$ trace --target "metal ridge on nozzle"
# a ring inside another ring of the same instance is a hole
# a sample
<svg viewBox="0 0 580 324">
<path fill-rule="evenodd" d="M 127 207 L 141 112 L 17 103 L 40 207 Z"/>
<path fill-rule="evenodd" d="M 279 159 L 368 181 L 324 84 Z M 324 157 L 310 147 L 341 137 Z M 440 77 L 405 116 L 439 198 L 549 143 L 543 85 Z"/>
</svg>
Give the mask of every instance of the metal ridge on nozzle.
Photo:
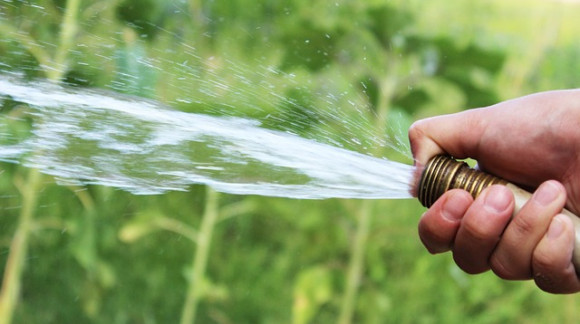
<svg viewBox="0 0 580 324">
<path fill-rule="evenodd" d="M 420 179 L 417 194 L 419 200 L 425 207 L 429 207 L 433 205 L 437 199 L 447 191 L 453 189 L 462 189 L 467 191 L 475 198 L 487 187 L 494 184 L 501 184 L 506 185 L 508 182 L 500 178 L 475 169 L 471 169 L 467 163 L 458 161 L 447 155 L 437 155 L 428 162 L 423 171 Z"/>
</svg>

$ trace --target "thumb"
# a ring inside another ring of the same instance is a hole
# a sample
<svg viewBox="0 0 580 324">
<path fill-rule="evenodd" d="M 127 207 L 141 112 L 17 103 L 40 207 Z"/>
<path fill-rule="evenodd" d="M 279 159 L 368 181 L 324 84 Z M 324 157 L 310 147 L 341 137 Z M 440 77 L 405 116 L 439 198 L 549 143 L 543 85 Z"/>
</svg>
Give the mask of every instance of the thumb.
<svg viewBox="0 0 580 324">
<path fill-rule="evenodd" d="M 415 122 L 409 129 L 409 137 L 411 149 L 415 160 L 415 164 L 420 167 L 425 165 L 432 157 L 438 154 L 446 153 L 460 159 L 469 157 L 477 159 L 479 152 L 481 138 L 487 124 L 485 114 L 481 114 L 481 109 L 472 109 L 465 111 L 453 114 L 434 117 Z"/>
</svg>

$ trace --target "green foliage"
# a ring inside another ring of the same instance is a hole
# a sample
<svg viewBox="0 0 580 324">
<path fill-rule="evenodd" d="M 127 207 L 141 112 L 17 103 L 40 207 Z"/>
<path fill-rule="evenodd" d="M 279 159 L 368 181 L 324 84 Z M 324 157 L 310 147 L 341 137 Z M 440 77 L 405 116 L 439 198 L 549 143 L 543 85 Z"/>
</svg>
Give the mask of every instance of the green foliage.
<svg viewBox="0 0 580 324">
<path fill-rule="evenodd" d="M 577 47 L 572 41 L 541 46 L 543 56 L 521 58 L 521 53 L 532 46 L 496 38 L 494 29 L 516 26 L 511 5 L 498 1 L 474 1 L 460 5 L 444 1 L 314 1 L 306 0 L 214 1 L 114 0 L 82 1 L 72 44 L 63 63 L 58 61 L 61 28 L 68 1 L 39 0 L 35 1 L 0 1 L 0 71 L 23 73 L 27 78 L 49 77 L 54 69 L 62 69 L 62 81 L 76 87 L 95 87 L 155 99 L 182 111 L 254 118 L 265 126 L 348 149 L 411 163 L 404 134 L 414 119 L 492 104 L 510 95 L 556 87 L 574 87 Z M 189 291 L 198 297 L 196 318 L 199 323 L 335 323 L 340 316 L 354 323 L 517 323 L 575 322 L 577 298 L 544 295 L 530 283 L 507 283 L 489 274 L 469 276 L 457 269 L 450 256 L 428 256 L 417 238 L 415 226 L 422 209 L 416 201 L 374 201 L 365 207 L 364 202 L 348 200 L 302 201 L 263 197 L 219 195 L 217 218 L 201 280 L 193 281 L 195 250 L 208 232 L 202 228 L 207 214 L 207 191 L 196 185 L 187 192 L 173 192 L 158 196 L 135 196 L 110 188 L 95 186 L 73 188 L 56 185 L 55 180 L 45 176 L 36 206 L 14 323 L 174 323 L 180 320 Z M 29 171 L 20 165 L 2 162 L 0 179 L 2 267 L 6 266 Z M 1 131 L 17 137 L 0 138 L 2 144 L 28 136 L 32 121 L 23 117 L 27 108 L 8 98 L 0 98 Z M 522 6 L 546 14 L 545 5 L 520 1 Z M 361 272 L 353 279 L 348 276 L 358 256 Z M 343 297 L 353 280 L 357 281 L 353 299 Z M 358 238 L 363 242 L 359 256 L 353 247 Z M 358 231 L 368 219 L 367 231 Z M 345 311 L 345 305 L 353 307 L 352 315 Z"/>
<path fill-rule="evenodd" d="M 331 277 L 328 269 L 316 265 L 315 267 L 303 270 L 299 274 L 294 287 L 293 323 L 300 324 L 309 323 L 317 312 L 320 306 L 328 302 L 333 294 Z"/>
</svg>

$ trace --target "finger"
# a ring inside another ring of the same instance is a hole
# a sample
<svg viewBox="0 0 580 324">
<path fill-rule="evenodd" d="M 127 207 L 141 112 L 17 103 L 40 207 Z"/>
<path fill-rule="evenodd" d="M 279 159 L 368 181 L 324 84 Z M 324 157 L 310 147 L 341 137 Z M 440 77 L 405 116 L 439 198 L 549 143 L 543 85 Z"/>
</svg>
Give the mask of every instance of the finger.
<svg viewBox="0 0 580 324">
<path fill-rule="evenodd" d="M 566 193 L 564 188 L 558 181 L 547 181 L 538 188 L 531 198 L 513 218 L 507 227 L 498 245 L 490 259 L 491 269 L 500 277 L 506 279 L 517 280 L 530 279 L 532 276 L 532 269 L 531 264 L 533 252 L 535 248 L 546 232 L 553 217 L 562 210 L 566 201 Z"/>
<path fill-rule="evenodd" d="M 484 272 L 489 269 L 489 258 L 500 239 L 501 235 L 509 221 L 514 207 L 514 201 L 512 192 L 504 186 L 498 185 L 494 185 L 484 190 L 467 211 L 458 230 L 453 249 L 453 256 L 455 261 L 459 267 L 468 273 L 472 274 Z"/>
<path fill-rule="evenodd" d="M 485 129 L 487 114 L 480 114 L 480 109 L 472 109 L 458 113 L 430 118 L 415 122 L 409 129 L 409 138 L 412 152 L 417 164 L 422 166 L 426 164 L 430 158 L 438 154 L 445 153 L 449 154 L 457 158 L 478 157 L 479 142 Z"/>
<path fill-rule="evenodd" d="M 558 214 L 553 218 L 546 234 L 537 246 L 533 254 L 532 267 L 533 267 L 534 279 L 538 287 L 547 292 L 554 293 L 572 293 L 580 291 L 580 283 L 575 269 L 571 261 L 574 247 L 574 228 L 572 222 L 564 215 Z"/>
<path fill-rule="evenodd" d="M 463 190 L 456 189 L 448 192 L 438 199 L 428 211 L 424 213 L 419 223 L 418 229 L 421 240 L 429 252 L 434 254 L 449 251 L 451 247 L 461 220 L 468 207 L 472 204 L 473 199 L 469 193 Z"/>
</svg>

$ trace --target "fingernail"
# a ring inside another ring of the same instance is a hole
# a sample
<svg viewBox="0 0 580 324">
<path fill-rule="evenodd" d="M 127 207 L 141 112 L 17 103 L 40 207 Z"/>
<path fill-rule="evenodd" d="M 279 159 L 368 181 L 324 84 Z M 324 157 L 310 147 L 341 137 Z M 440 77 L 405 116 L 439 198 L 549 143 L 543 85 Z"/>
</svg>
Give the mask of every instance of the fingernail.
<svg viewBox="0 0 580 324">
<path fill-rule="evenodd" d="M 563 216 L 557 215 L 552 219 L 546 236 L 549 239 L 555 239 L 559 237 L 562 233 L 564 230 L 564 224 L 561 218 Z"/>
<path fill-rule="evenodd" d="M 545 206 L 553 202 L 557 198 L 560 193 L 560 189 L 557 185 L 550 181 L 543 184 L 539 188 L 534 195 L 534 198 L 540 205 Z"/>
<path fill-rule="evenodd" d="M 494 213 L 500 213 L 506 210 L 511 202 L 511 198 L 509 190 L 505 187 L 501 186 L 492 186 L 487 192 L 484 200 L 484 204 L 485 208 Z"/>
<path fill-rule="evenodd" d="M 442 210 L 442 214 L 445 219 L 449 220 L 454 222 L 461 219 L 466 210 L 465 197 L 459 193 L 454 193 L 444 202 Z"/>
</svg>

